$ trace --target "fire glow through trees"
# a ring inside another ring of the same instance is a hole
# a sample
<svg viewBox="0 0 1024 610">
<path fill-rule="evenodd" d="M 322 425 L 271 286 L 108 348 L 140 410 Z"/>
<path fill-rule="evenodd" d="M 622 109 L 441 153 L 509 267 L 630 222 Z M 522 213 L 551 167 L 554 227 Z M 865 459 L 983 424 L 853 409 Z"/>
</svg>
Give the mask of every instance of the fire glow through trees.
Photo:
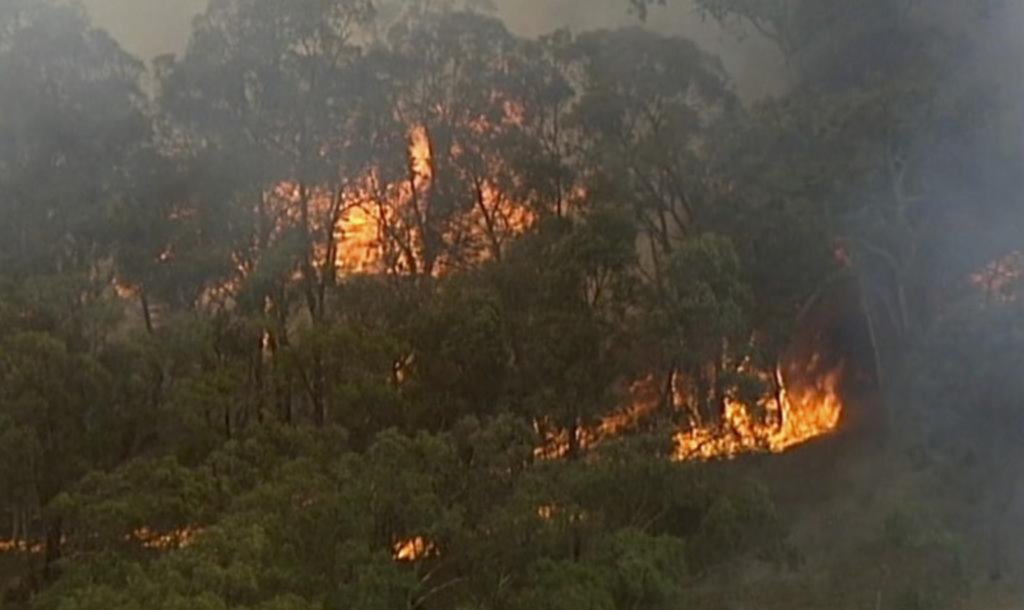
<svg viewBox="0 0 1024 610">
<path fill-rule="evenodd" d="M 788 384 L 782 371 L 763 375 L 766 387 L 776 387 L 749 405 L 735 398 L 725 398 L 720 421 L 702 422 L 693 417 L 674 437 L 676 459 L 680 461 L 727 459 L 750 453 L 781 453 L 838 429 L 844 408 L 838 389 L 844 369 L 841 365 L 825 373 L 815 372 L 813 361 L 804 372 L 789 370 L 797 383 Z M 382 187 L 377 172 L 372 170 L 357 183 L 362 185 L 345 194 L 336 214 L 326 214 L 334 224 L 333 247 L 317 252 L 320 264 L 334 264 L 343 273 L 373 273 L 388 269 L 392 272 L 414 273 L 422 254 L 423 227 L 416 219 L 436 180 L 434 151 L 427 128 L 415 126 L 408 131 L 407 176 L 396 184 Z M 485 180 L 478 181 L 477 205 L 470 209 L 460 224 L 471 237 L 485 242 L 494 219 L 487 212 L 505 207 L 503 231 L 521 235 L 534 221 L 525 206 L 502 200 L 507 197 Z M 645 386 L 653 383 L 653 378 L 634 384 L 631 406 L 604 420 L 595 429 L 578 431 L 580 447 L 592 446 L 627 432 L 638 420 L 656 410 L 658 401 Z M 569 446 L 563 431 L 546 440 L 537 450 L 537 456 L 547 458 L 566 456 Z M 287 207 L 297 208 L 302 197 L 300 186 L 283 182 L 271 194 Z M 322 212 L 334 204 L 330 192 L 314 192 L 309 203 Z M 401 243 L 390 264 L 386 259 L 389 240 Z M 685 391 L 674 387 L 673 405 L 686 403 Z M 451 261 L 440 261 L 433 274 L 443 273 Z M 477 262 L 489 259 L 485 248 Z M 406 547 L 399 555 L 408 555 L 412 552 Z M 296 214 L 285 211 L 285 218 Z"/>
</svg>

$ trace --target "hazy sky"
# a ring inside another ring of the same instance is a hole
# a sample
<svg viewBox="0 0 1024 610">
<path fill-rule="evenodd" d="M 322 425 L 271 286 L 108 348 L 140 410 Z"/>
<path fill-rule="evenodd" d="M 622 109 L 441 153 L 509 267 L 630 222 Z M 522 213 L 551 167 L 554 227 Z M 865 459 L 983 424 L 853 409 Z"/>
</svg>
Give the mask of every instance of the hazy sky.
<svg viewBox="0 0 1024 610">
<path fill-rule="evenodd" d="M 147 61 L 161 54 L 181 51 L 186 43 L 193 16 L 205 8 L 208 0 L 83 0 L 97 25 L 109 30 L 127 50 Z"/>
<path fill-rule="evenodd" d="M 695 41 L 704 49 L 721 57 L 724 64 L 737 83 L 737 87 L 745 98 L 754 98 L 780 90 L 784 71 L 782 59 L 772 45 L 766 41 L 752 36 L 740 41 L 734 32 L 725 32 L 714 23 L 705 21 L 688 0 L 669 0 L 669 7 L 652 9 L 645 26 L 666 34 L 682 35 Z M 537 35 L 562 27 L 569 27 L 575 30 L 604 28 L 638 24 L 637 16 L 629 14 L 627 0 L 498 0 L 501 16 L 512 29 L 523 34 Z"/>
<path fill-rule="evenodd" d="M 713 24 L 704 22 L 686 0 L 677 0 L 671 8 L 654 9 L 646 26 L 664 33 L 678 34 L 691 38 L 707 50 L 719 55 L 734 78 L 741 94 L 748 99 L 778 90 L 782 72 L 781 60 L 770 45 L 753 37 L 740 41 L 732 34 L 724 32 Z M 98 25 L 111 31 L 129 51 L 147 61 L 161 54 L 181 51 L 186 43 L 192 17 L 206 6 L 207 0 L 83 0 Z M 636 17 L 628 14 L 626 0 L 498 0 L 501 15 L 513 30 L 526 35 L 536 35 L 561 27 L 569 27 L 575 30 L 602 28 L 637 23 Z"/>
</svg>

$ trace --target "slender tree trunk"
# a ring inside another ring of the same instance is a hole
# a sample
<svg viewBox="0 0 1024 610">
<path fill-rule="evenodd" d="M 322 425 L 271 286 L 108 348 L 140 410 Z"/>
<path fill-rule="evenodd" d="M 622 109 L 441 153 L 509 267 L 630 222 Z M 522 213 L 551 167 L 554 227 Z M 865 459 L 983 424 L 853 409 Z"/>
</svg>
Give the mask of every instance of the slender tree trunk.
<svg viewBox="0 0 1024 610">
<path fill-rule="evenodd" d="M 272 298 L 270 303 L 276 328 L 269 333 L 268 349 L 270 354 L 271 371 L 278 409 L 282 421 L 289 426 L 294 423 L 293 403 L 291 389 L 291 372 L 285 371 L 281 364 L 282 356 L 282 350 L 287 350 L 290 344 L 288 333 L 288 309 L 284 286 L 278 286 L 278 294 Z M 288 373 L 283 376 L 282 372 Z"/>
<path fill-rule="evenodd" d="M 322 315 L 318 306 L 316 286 L 318 283 L 312 257 L 313 242 L 310 215 L 310 193 L 308 187 L 304 184 L 299 185 L 299 199 L 303 241 L 302 268 L 303 287 L 308 311 L 314 324 L 318 323 Z"/>
<path fill-rule="evenodd" d="M 312 383 L 312 396 L 314 407 L 314 413 L 315 423 L 318 428 L 323 428 L 327 422 L 327 415 L 326 402 L 324 394 L 324 380 L 322 360 L 319 355 L 314 358 L 314 367 Z"/>
<path fill-rule="evenodd" d="M 20 510 L 20 540 L 24 545 L 26 549 L 29 547 L 30 535 L 29 529 L 31 517 L 29 508 L 22 507 Z"/>
<path fill-rule="evenodd" d="M 571 460 L 577 458 L 580 452 L 579 433 L 580 428 L 579 419 L 574 417 L 568 431 L 568 435 L 567 458 Z"/>
<path fill-rule="evenodd" d="M 885 385 L 885 377 L 881 354 L 881 349 L 879 343 L 878 331 L 874 317 L 871 312 L 870 304 L 866 294 L 863 282 L 860 282 L 859 292 L 860 290 L 861 307 L 867 329 L 872 350 L 874 370 L 876 378 L 876 383 L 879 389 L 884 391 Z"/>
<path fill-rule="evenodd" d="M 500 262 L 502 257 L 501 245 L 501 241 L 498 235 L 495 217 L 496 212 L 488 210 L 483 190 L 483 181 L 479 179 L 474 179 L 474 186 L 478 208 L 484 221 L 484 228 L 491 252 L 494 260 Z"/>
<path fill-rule="evenodd" d="M 263 334 L 258 341 L 257 350 L 252 372 L 253 382 L 256 389 L 256 416 L 258 424 L 263 424 L 267 401 L 266 396 L 265 364 L 264 360 L 266 348 L 265 339 L 269 334 Z"/>
<path fill-rule="evenodd" d="M 783 389 L 784 387 L 784 380 L 782 376 L 782 365 L 776 362 L 772 377 L 774 397 L 778 408 L 778 420 L 776 423 L 780 431 L 785 425 L 785 415 Z"/>
<path fill-rule="evenodd" d="M 713 414 L 711 411 L 710 389 L 706 373 L 703 366 L 697 365 L 693 367 L 694 390 L 696 406 L 700 425 L 708 425 L 714 421 Z"/>
<path fill-rule="evenodd" d="M 716 412 L 716 417 L 720 422 L 725 420 L 727 404 L 727 400 L 725 384 L 723 379 L 725 366 L 725 348 L 723 347 L 720 351 L 714 362 L 713 375 L 713 395 Z"/>
<path fill-rule="evenodd" d="M 661 403 L 664 410 L 667 413 L 671 412 L 675 406 L 675 397 L 674 392 L 677 373 L 677 366 L 674 360 L 670 365 L 665 378 L 665 382 L 661 392 Z"/>
<path fill-rule="evenodd" d="M 151 309 L 146 290 L 141 288 L 139 294 L 141 307 L 147 332 L 151 336 L 154 332 L 154 328 Z"/>
<path fill-rule="evenodd" d="M 55 565 L 63 556 L 63 517 L 56 517 L 52 522 L 47 529 L 44 554 L 44 577 L 49 580 L 55 577 Z"/>
</svg>

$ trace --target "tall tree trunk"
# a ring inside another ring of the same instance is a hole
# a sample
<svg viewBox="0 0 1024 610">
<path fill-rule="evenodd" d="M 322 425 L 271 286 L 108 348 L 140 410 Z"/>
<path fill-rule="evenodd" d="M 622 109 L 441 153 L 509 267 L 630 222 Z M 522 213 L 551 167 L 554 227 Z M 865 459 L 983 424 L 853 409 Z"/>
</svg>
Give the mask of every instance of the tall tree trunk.
<svg viewBox="0 0 1024 610">
<path fill-rule="evenodd" d="M 324 368 L 321 356 L 318 353 L 314 358 L 312 376 L 312 397 L 314 405 L 314 411 L 315 423 L 317 427 L 321 428 L 325 426 L 327 422 L 327 413 L 325 393 L 325 381 Z"/>
<path fill-rule="evenodd" d="M 670 413 L 674 410 L 675 404 L 675 387 L 676 377 L 678 373 L 678 367 L 674 360 L 669 367 L 665 378 L 665 382 L 661 390 L 660 400 L 662 408 L 666 413 Z"/>
<path fill-rule="evenodd" d="M 153 335 L 154 329 L 151 307 L 145 289 L 140 289 L 139 294 L 141 307 L 143 315 L 146 330 L 149 335 Z"/>
<path fill-rule="evenodd" d="M 308 187 L 304 184 L 299 184 L 300 211 L 302 228 L 303 249 L 301 267 L 303 290 L 306 301 L 307 309 L 314 324 L 318 324 L 322 314 L 318 306 L 316 287 L 318 283 L 312 257 L 313 240 L 310 216 L 310 193 Z"/>
<path fill-rule="evenodd" d="M 52 521 L 47 529 L 44 554 L 44 579 L 51 580 L 56 577 L 55 564 L 63 557 L 63 518 L 58 516 Z"/>
<path fill-rule="evenodd" d="M 778 408 L 778 414 L 777 429 L 780 430 L 785 426 L 785 414 L 783 390 L 785 386 L 782 371 L 782 365 L 776 361 L 772 377 L 773 392 L 775 401 Z"/>
<path fill-rule="evenodd" d="M 859 288 L 861 304 L 861 308 L 867 329 L 873 357 L 873 366 L 878 388 L 884 392 L 885 385 L 885 377 L 878 331 L 877 324 L 873 315 L 869 299 L 866 293 L 865 284 L 863 281 L 859 281 Z"/>
<path fill-rule="evenodd" d="M 566 457 L 571 460 L 577 458 L 580 452 L 580 446 L 579 437 L 580 425 L 578 417 L 574 417 L 568 429 L 567 449 L 567 453 Z"/>
</svg>

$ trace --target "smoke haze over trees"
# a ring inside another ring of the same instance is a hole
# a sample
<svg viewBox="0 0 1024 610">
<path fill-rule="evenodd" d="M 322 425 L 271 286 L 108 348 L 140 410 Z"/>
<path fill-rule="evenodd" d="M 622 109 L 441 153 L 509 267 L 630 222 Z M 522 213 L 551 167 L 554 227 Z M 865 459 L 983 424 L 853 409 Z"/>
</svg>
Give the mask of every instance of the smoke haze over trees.
<svg viewBox="0 0 1024 610">
<path fill-rule="evenodd" d="M 1024 103 L 1024 11 L 1011 1 L 747 0 L 541 2 L 524 0 L 223 0 L 153 3 L 0 0 L 0 600 L 12 609 L 493 610 L 762 609 L 991 610 L 1018 608 L 1024 595 L 1022 467 L 1024 463 Z"/>
<path fill-rule="evenodd" d="M 732 31 L 702 17 L 688 1 L 681 1 L 670 6 L 658 8 L 644 25 L 661 33 L 688 37 L 723 59 L 743 97 L 754 98 L 779 91 L 785 80 L 784 67 L 777 49 L 751 31 L 740 38 Z M 132 53 L 147 62 L 161 54 L 182 52 L 188 40 L 191 20 L 205 8 L 207 0 L 84 0 L 97 25 L 107 29 Z M 569 28 L 575 31 L 637 25 L 636 15 L 623 7 L 623 0 L 496 0 L 492 7 L 513 32 L 528 36 L 538 36 L 560 28 Z"/>
</svg>

